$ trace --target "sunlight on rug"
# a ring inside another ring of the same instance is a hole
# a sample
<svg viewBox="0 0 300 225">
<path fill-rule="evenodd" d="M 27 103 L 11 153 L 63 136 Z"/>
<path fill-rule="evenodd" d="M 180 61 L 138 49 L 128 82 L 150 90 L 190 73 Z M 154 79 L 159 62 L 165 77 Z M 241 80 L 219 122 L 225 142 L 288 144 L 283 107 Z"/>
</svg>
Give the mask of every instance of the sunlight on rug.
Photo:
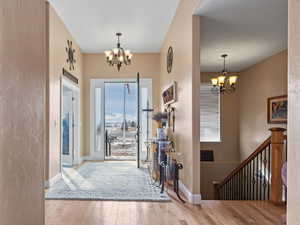
<svg viewBox="0 0 300 225">
<path fill-rule="evenodd" d="M 71 168 L 64 168 L 62 178 L 55 183 L 46 193 L 45 199 L 84 200 L 100 200 L 123 201 L 170 201 L 170 198 L 165 193 L 161 194 L 160 192 L 160 188 L 152 184 L 150 176 L 146 168 L 142 168 L 138 169 L 135 162 L 121 161 L 116 162 L 112 161 L 108 161 L 104 162 L 87 162 L 78 168 L 77 169 Z"/>
</svg>

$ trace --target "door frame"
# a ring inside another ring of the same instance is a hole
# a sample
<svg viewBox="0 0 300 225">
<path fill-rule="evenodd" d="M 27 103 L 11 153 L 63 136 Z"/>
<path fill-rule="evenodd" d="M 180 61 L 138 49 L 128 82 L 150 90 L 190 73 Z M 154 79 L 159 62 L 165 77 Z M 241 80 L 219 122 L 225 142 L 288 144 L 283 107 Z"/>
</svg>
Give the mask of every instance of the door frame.
<svg viewBox="0 0 300 225">
<path fill-rule="evenodd" d="M 134 83 L 138 82 L 136 78 L 113 78 L 109 79 L 101 78 L 93 78 L 95 79 L 90 79 L 90 155 L 89 160 L 98 160 L 105 161 L 104 139 L 102 135 L 101 142 L 101 149 L 103 149 L 99 152 L 95 152 L 96 141 L 95 136 L 96 138 L 96 134 L 95 119 L 96 121 L 95 112 L 96 107 L 95 96 L 95 88 L 100 86 L 101 90 L 101 103 L 105 105 L 105 91 L 104 84 L 109 82 L 114 83 L 112 82 L 121 83 L 125 83 L 127 82 Z M 150 105 L 152 105 L 152 78 L 140 78 L 141 81 L 151 85 L 150 95 L 151 97 L 150 101 Z M 101 120 L 104 121 L 105 109 L 105 107 L 101 107 Z M 104 134 L 104 122 L 101 127 L 101 133 Z M 139 114 L 141 119 L 142 117 L 142 110 L 140 110 Z M 140 100 L 140 105 L 141 103 L 141 98 Z M 140 145 L 141 147 L 141 142 Z"/>
<path fill-rule="evenodd" d="M 61 76 L 60 83 L 60 170 L 62 173 L 62 151 L 63 151 L 62 147 L 63 141 L 62 143 L 63 134 L 62 129 L 63 123 L 62 125 L 63 105 L 63 87 L 66 87 L 72 90 L 74 99 L 73 102 L 73 114 L 74 118 L 73 131 L 73 138 L 72 149 L 73 165 L 79 165 L 81 162 L 80 152 L 81 146 L 81 141 L 80 143 L 81 135 L 81 122 L 80 103 L 81 105 L 80 98 L 80 88 L 73 82 L 67 78 L 63 76 Z"/>
</svg>

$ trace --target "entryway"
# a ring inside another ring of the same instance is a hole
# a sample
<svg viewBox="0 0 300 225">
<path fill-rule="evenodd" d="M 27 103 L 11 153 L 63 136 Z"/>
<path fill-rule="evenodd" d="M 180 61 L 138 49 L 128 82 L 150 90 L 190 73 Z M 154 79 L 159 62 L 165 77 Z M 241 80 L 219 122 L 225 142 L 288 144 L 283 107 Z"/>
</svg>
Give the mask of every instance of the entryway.
<svg viewBox="0 0 300 225">
<path fill-rule="evenodd" d="M 118 201 L 123 200 L 146 201 L 171 201 L 166 193 L 161 193 L 161 189 L 157 184 L 153 183 L 148 168 L 148 164 L 150 160 L 149 153 L 149 142 L 152 132 L 151 119 L 148 111 L 152 108 L 152 79 L 138 79 L 92 79 L 90 87 L 90 108 L 91 114 L 90 118 L 91 126 L 90 134 L 91 138 L 91 147 L 90 156 L 77 165 L 76 159 L 79 147 L 76 142 L 76 130 L 77 126 L 75 121 L 78 116 L 75 111 L 76 107 L 76 90 L 63 80 L 62 83 L 62 177 L 46 192 L 46 199 L 87 200 L 114 200 Z"/>
<path fill-rule="evenodd" d="M 148 160 L 149 154 L 146 143 L 149 139 L 152 128 L 149 116 L 143 110 L 152 107 L 152 79 L 91 79 L 91 120 L 90 129 L 91 138 L 90 142 L 91 150 L 91 158 L 95 160 L 117 160 L 136 161 L 137 165 Z"/>
</svg>

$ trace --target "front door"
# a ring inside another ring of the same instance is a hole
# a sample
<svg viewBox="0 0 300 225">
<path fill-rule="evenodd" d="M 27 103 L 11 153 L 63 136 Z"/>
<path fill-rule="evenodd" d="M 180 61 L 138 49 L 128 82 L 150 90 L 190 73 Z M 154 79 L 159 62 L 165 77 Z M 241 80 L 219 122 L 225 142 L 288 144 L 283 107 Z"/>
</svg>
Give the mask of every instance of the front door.
<svg viewBox="0 0 300 225">
<path fill-rule="evenodd" d="M 136 79 L 112 79 L 108 80 L 102 79 L 92 79 L 91 83 L 91 155 L 92 159 L 109 160 L 133 160 L 138 162 L 141 160 L 146 160 L 145 139 L 151 133 L 151 121 L 147 123 L 147 115 L 142 112 L 143 108 L 152 106 L 151 91 L 152 93 L 152 83 L 151 79 L 140 79 L 140 84 L 138 87 L 138 83 Z M 140 125 L 140 131 L 138 134 L 138 122 Z M 148 114 L 148 119 L 151 120 L 150 116 Z M 140 91 L 137 90 L 140 86 Z M 138 100 L 138 93 L 140 94 Z"/>
</svg>

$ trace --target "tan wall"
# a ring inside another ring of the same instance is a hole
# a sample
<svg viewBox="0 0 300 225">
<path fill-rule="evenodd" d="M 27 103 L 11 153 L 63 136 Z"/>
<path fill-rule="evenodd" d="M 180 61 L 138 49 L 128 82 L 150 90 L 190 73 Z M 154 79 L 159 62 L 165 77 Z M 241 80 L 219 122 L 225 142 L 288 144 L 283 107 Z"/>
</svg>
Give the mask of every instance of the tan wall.
<svg viewBox="0 0 300 225">
<path fill-rule="evenodd" d="M 213 181 L 223 181 L 228 174 L 241 163 L 237 161 L 217 161 L 215 162 L 201 162 L 201 195 L 203 200 L 215 200 L 214 194 L 214 190 Z"/>
<path fill-rule="evenodd" d="M 267 123 L 267 98 L 287 94 L 287 51 L 284 51 L 273 56 L 257 64 L 246 70 L 241 72 L 238 82 L 240 99 L 239 106 L 239 120 L 240 142 L 239 147 L 242 160 L 249 156 L 271 133 L 267 130 L 271 127 L 276 127 L 278 126 L 287 127 L 281 124 L 277 125 Z"/>
<path fill-rule="evenodd" d="M 45 129 L 45 111 L 46 106 L 45 102 L 47 65 L 46 58 L 46 12 L 45 1 L 37 0 L 29 0 L 25 2 L 22 0 L 1 0 L 0 25 L 0 122 L 1 126 L 0 147 L 0 225 L 44 225 L 44 217 L 43 183 L 44 175 Z"/>
<path fill-rule="evenodd" d="M 300 224 L 300 216 L 299 212 L 300 198 L 300 191 L 299 193 L 300 185 L 300 150 L 299 152 L 300 146 L 300 103 L 300 55 L 300 18 L 299 14 L 300 6 L 300 0 L 289 0 L 289 33 L 288 38 L 289 42 L 288 51 L 288 88 L 289 102 L 288 129 L 288 197 L 288 204 L 287 208 L 288 218 L 288 225 L 296 225 Z"/>
<path fill-rule="evenodd" d="M 200 61 L 200 18 L 193 15 L 195 8 L 198 6 L 199 0 L 182 0 L 179 5 L 168 32 L 161 50 L 161 75 L 160 79 L 161 85 L 161 91 L 174 81 L 177 81 L 178 87 L 178 101 L 174 105 L 176 108 L 176 125 L 175 136 L 176 149 L 183 154 L 180 160 L 183 161 L 184 168 L 181 172 L 181 180 L 186 187 L 194 194 L 200 194 L 200 161 L 199 120 L 199 109 Z M 169 46 L 173 46 L 174 55 L 173 69 L 171 73 L 167 73 L 166 62 L 166 57 Z"/>
<path fill-rule="evenodd" d="M 140 74 L 141 78 L 152 78 L 153 84 L 153 103 L 154 109 L 157 109 L 159 104 L 159 100 L 160 92 L 156 89 L 159 87 L 160 63 L 160 58 L 159 54 L 134 54 L 133 63 L 129 66 L 123 66 L 119 73 L 115 67 L 111 67 L 106 63 L 105 54 L 83 54 L 83 62 L 84 66 L 83 71 L 84 77 L 83 84 L 84 98 L 83 102 L 84 114 L 84 121 L 85 121 L 83 130 L 84 134 L 84 154 L 89 156 L 90 142 L 90 80 L 94 78 L 104 78 L 108 79 L 115 78 L 136 78 L 138 71 Z"/>
<path fill-rule="evenodd" d="M 66 61 L 67 57 L 66 49 L 67 45 L 67 40 L 72 40 L 75 51 L 75 60 L 76 58 L 75 70 L 70 72 L 79 79 L 79 84 L 81 88 L 82 84 L 82 56 L 79 48 L 65 26 L 62 21 L 56 13 L 51 5 L 49 8 L 49 157 L 49 171 L 46 170 L 46 180 L 48 177 L 52 178 L 60 172 L 60 103 L 60 80 L 62 73 L 63 68 L 69 70 L 69 67 Z M 82 149 L 84 147 L 81 145 Z"/>
</svg>

